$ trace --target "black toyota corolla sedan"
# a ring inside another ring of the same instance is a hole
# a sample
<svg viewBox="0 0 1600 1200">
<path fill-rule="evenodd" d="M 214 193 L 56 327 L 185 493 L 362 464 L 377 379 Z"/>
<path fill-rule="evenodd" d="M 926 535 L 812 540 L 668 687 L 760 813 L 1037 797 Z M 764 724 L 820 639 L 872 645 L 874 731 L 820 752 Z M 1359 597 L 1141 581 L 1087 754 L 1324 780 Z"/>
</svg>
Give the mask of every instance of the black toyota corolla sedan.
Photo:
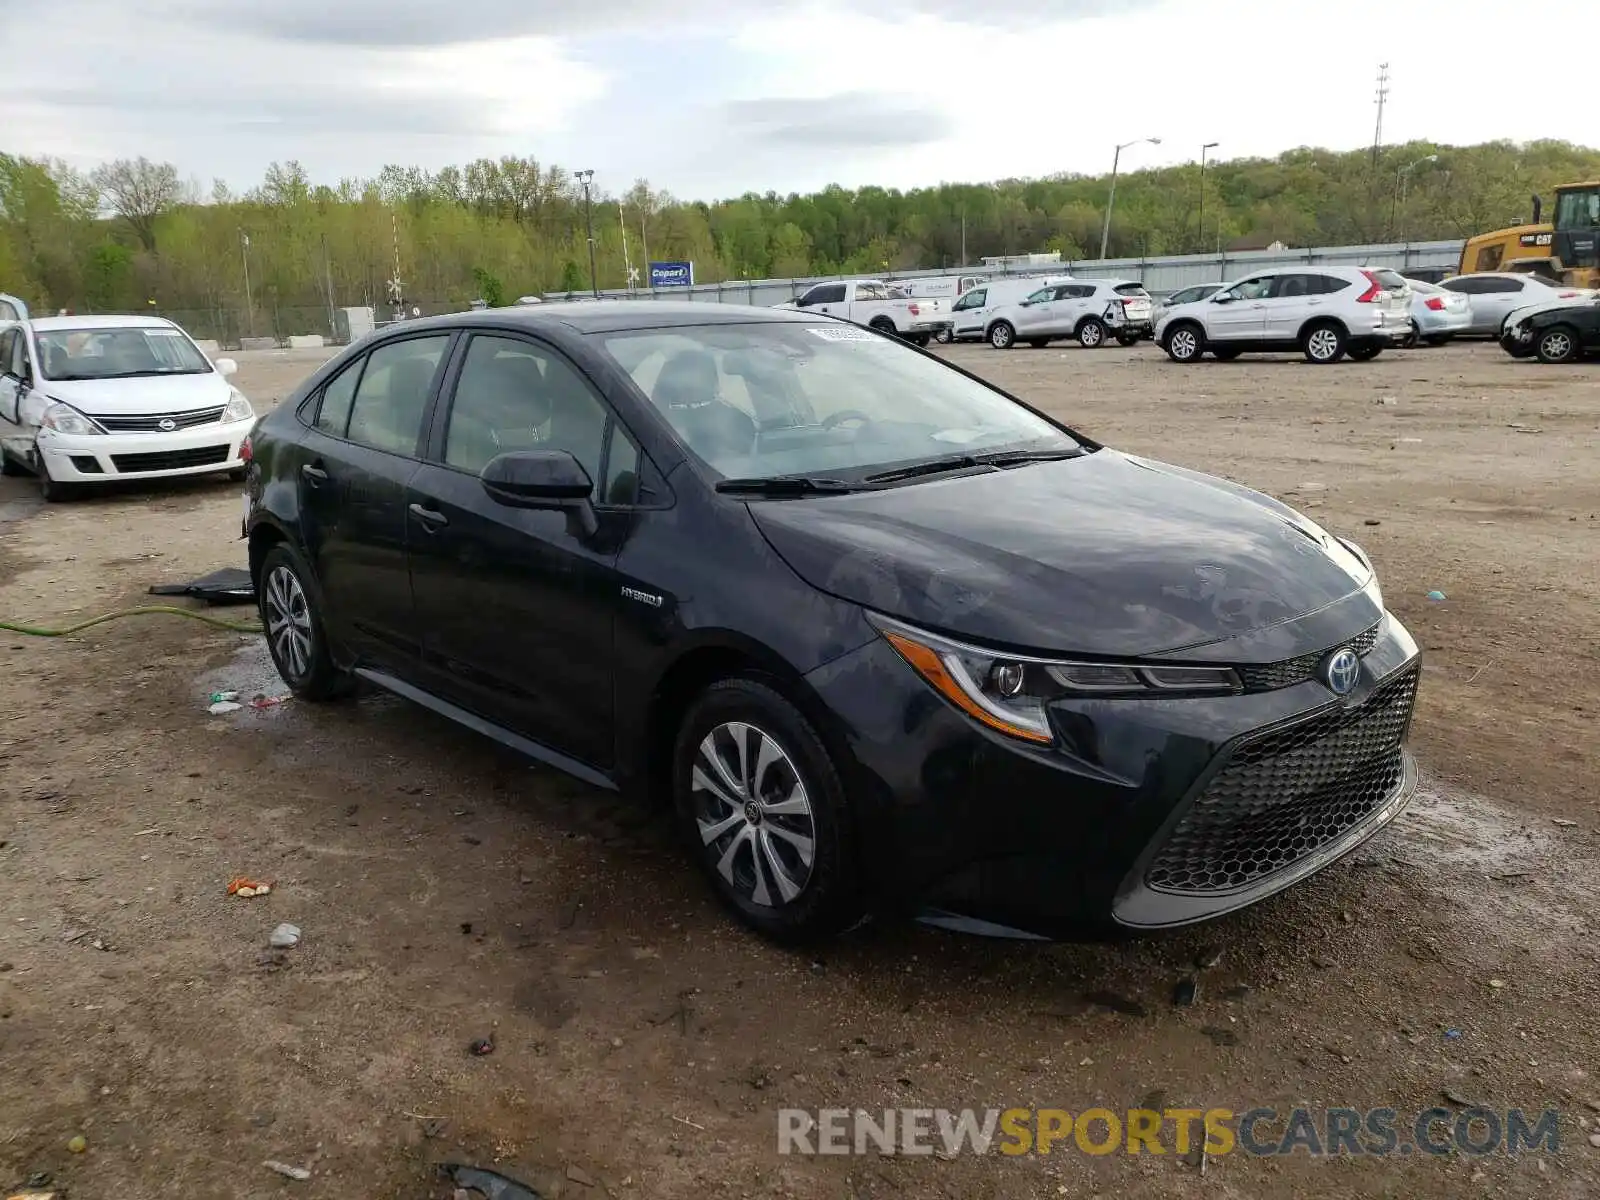
<svg viewBox="0 0 1600 1200">
<path fill-rule="evenodd" d="M 245 530 L 271 655 L 296 696 L 329 700 L 365 679 L 596 785 L 670 798 L 694 854 L 722 899 L 749 925 L 778 938 L 825 936 L 875 907 L 1042 935 L 1187 924 L 1253 903 L 1327 865 L 1395 817 L 1412 795 L 1416 771 L 1404 748 L 1419 676 L 1418 646 L 1384 605 L 1367 555 L 1279 502 L 1229 482 L 1107 449 L 974 376 L 888 336 L 802 312 L 689 303 L 586 302 L 407 321 L 345 349 L 260 423 L 252 440 Z"/>
</svg>

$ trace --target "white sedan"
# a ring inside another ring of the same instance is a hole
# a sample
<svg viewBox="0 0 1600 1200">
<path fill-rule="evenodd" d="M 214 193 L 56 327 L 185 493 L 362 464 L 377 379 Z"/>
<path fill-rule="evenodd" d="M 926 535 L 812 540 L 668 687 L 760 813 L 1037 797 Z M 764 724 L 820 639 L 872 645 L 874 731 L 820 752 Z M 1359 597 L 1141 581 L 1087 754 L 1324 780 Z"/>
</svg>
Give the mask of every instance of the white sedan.
<svg viewBox="0 0 1600 1200">
<path fill-rule="evenodd" d="M 163 318 L 127 316 L 60 316 L 18 321 L 0 327 L 0 462 L 8 475 L 25 469 L 37 477 L 46 500 L 59 500 L 85 485 L 131 479 L 150 479 L 224 472 L 241 478 L 246 465 L 239 450 L 256 416 L 246 396 L 227 382 L 237 365 L 226 357 L 213 364 L 183 329 Z"/>
</svg>

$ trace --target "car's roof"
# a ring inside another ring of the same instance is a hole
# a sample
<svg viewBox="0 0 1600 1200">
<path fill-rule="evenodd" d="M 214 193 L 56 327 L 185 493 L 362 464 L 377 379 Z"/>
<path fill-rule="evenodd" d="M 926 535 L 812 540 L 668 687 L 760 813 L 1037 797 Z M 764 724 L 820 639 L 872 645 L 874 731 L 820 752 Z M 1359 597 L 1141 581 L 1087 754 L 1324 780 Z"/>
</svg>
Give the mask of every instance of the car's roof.
<svg viewBox="0 0 1600 1200">
<path fill-rule="evenodd" d="M 795 310 L 706 302 L 624 300 L 566 301 L 471 311 L 402 322 L 404 329 L 483 326 L 519 326 L 534 330 L 560 324 L 582 334 L 715 324 L 786 323 L 817 323 L 818 315 Z M 393 331 L 397 326 L 384 326 L 385 331 Z"/>
<path fill-rule="evenodd" d="M 75 330 L 106 328 L 174 328 L 174 323 L 164 318 L 141 315 L 70 315 L 66 316 L 49 316 L 33 318 L 28 323 L 37 331 L 44 331 L 68 329 Z"/>
</svg>

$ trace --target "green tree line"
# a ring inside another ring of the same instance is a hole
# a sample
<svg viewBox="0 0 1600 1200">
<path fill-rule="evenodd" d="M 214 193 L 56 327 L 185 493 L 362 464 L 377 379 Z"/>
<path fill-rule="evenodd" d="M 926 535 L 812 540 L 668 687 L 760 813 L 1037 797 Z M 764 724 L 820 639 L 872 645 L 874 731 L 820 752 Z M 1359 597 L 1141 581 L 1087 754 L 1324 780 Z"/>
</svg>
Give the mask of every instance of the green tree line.
<svg viewBox="0 0 1600 1200">
<path fill-rule="evenodd" d="M 169 164 L 120 159 L 85 174 L 57 161 L 0 154 L 0 286 L 43 310 L 106 311 L 149 309 L 185 317 L 211 335 L 325 330 L 333 306 L 385 304 L 388 280 L 399 273 L 408 300 L 434 310 L 589 287 L 589 253 L 584 192 L 571 172 L 528 158 L 485 159 L 435 172 L 390 165 L 373 178 L 315 184 L 298 162 L 271 165 L 260 183 L 240 194 L 218 180 L 207 193 Z M 989 255 L 1055 250 L 1071 261 L 1097 255 L 1110 180 L 1104 177 L 1065 175 L 900 190 L 832 187 L 810 194 L 751 194 L 712 203 L 681 201 L 641 180 L 621 194 L 595 190 L 590 205 L 599 287 L 626 287 L 625 259 L 691 259 L 702 282 L 961 266 Z M 1304 148 L 1265 158 L 1196 163 L 1125 173 L 1118 179 L 1109 253 L 1127 257 L 1210 251 L 1246 236 L 1309 245 L 1459 238 L 1528 218 L 1531 194 L 1563 182 L 1600 177 L 1600 151 L 1557 141 L 1501 142 L 1459 147 L 1419 143 L 1351 153 Z"/>
</svg>

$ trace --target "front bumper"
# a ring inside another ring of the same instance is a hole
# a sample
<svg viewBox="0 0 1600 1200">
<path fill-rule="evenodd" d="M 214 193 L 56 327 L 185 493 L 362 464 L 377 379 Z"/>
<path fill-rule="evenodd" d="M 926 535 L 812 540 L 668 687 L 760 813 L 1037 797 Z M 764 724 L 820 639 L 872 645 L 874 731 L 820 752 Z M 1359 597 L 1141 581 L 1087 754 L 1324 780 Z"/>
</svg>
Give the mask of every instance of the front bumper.
<svg viewBox="0 0 1600 1200">
<path fill-rule="evenodd" d="M 1329 865 L 1399 815 L 1415 790 L 1415 769 L 1402 747 L 1414 704 L 1419 652 L 1405 627 L 1388 615 L 1364 657 L 1361 680 L 1349 697 L 1337 698 L 1316 678 L 1273 690 L 1210 698 L 1076 699 L 1052 705 L 1057 746 L 1038 750 L 980 728 L 946 704 L 883 642 L 873 642 L 808 677 L 836 717 L 853 754 L 848 773 L 864 864 L 873 864 L 870 884 L 884 907 L 952 915 L 1042 936 L 1175 926 L 1213 917 L 1262 900 Z"/>
<path fill-rule="evenodd" d="M 226 423 L 211 423 L 168 433 L 105 434 L 74 436 L 41 429 L 35 442 L 35 453 L 43 456 L 51 479 L 63 483 L 91 483 L 133 478 L 146 479 L 189 476 L 234 470 L 246 465 L 239 457 L 240 446 L 254 424 L 253 419 Z"/>
</svg>

